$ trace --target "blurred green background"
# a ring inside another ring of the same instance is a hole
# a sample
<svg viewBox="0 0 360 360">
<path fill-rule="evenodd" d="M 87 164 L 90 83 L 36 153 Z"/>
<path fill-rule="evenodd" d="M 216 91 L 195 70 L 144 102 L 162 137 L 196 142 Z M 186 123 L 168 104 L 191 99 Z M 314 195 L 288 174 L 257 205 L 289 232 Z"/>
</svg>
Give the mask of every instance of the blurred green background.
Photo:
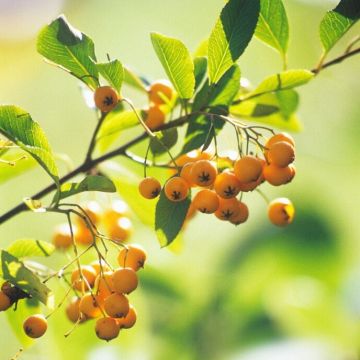
<svg viewBox="0 0 360 360">
<path fill-rule="evenodd" d="M 52 360 L 142 359 L 317 360 L 356 360 L 360 344 L 360 261 L 359 190 L 360 176 L 358 140 L 360 133 L 360 57 L 354 57 L 321 73 L 314 81 L 299 90 L 301 97 L 300 116 L 304 125 L 304 132 L 294 135 L 297 142 L 297 178 L 287 187 L 274 188 L 264 185 L 264 191 L 269 197 L 288 196 L 295 203 L 297 214 L 294 224 L 285 229 L 274 228 L 267 222 L 265 202 L 256 194 L 245 195 L 251 214 L 247 224 L 235 227 L 218 222 L 215 217 L 197 216 L 186 229 L 181 251 L 175 252 L 160 248 L 153 231 L 134 220 L 136 229 L 132 241 L 143 244 L 149 254 L 148 267 L 140 274 L 141 286 L 131 298 L 138 311 L 138 322 L 133 329 L 121 333 L 118 339 L 106 344 L 96 339 L 92 322 L 81 326 L 66 340 L 63 335 L 71 326 L 60 309 L 50 320 L 48 333 L 21 354 L 21 359 Z M 82 159 L 96 120 L 93 112 L 85 106 L 76 80 L 60 70 L 46 64 L 36 52 L 35 37 L 38 30 L 62 12 L 66 14 L 70 22 L 94 39 L 98 58 L 105 61 L 107 52 L 151 79 L 162 78 L 164 74 L 150 43 L 149 32 L 156 31 L 182 39 L 192 51 L 210 32 L 225 1 L 219 0 L 148 1 L 96 0 L 49 1 L 41 0 L 0 0 L 0 103 L 16 104 L 28 110 L 44 129 L 55 152 L 66 153 L 78 164 Z M 312 68 L 322 52 L 318 35 L 318 25 L 325 11 L 333 8 L 335 1 L 314 1 L 284 0 L 290 22 L 291 38 L 288 65 L 293 68 Z M 4 224 L 0 230 L 1 248 L 18 238 L 31 237 L 50 241 L 53 226 L 64 220 L 60 216 L 25 213 Z M 255 85 L 265 76 L 281 69 L 280 56 L 255 39 L 240 60 L 241 73 Z M 4 212 L 48 183 L 49 179 L 43 171 L 37 169 L 0 187 L 0 211 Z M 5 314 L 1 313 L 0 359 L 10 359 L 21 346 L 10 327 Z M 359 33 L 360 28 L 357 24 L 333 51 L 332 56 L 340 53 L 348 40 Z M 67 262 L 66 256 L 59 254 L 43 261 L 55 269 Z M 130 90 L 124 93 L 140 105 L 145 100 Z M 59 300 L 65 290 L 63 285 L 52 282 Z M 67 168 L 59 162 L 63 173 Z"/>
</svg>

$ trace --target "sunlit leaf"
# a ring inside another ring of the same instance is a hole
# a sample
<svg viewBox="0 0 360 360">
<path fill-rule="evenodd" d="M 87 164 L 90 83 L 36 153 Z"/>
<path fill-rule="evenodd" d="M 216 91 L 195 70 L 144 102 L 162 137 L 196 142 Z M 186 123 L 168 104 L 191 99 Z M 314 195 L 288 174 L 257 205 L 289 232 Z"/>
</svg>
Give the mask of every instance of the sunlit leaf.
<svg viewBox="0 0 360 360">
<path fill-rule="evenodd" d="M 3 279 L 8 281 L 12 284 L 15 285 L 34 298 L 40 301 L 47 306 L 51 308 L 54 304 L 53 303 L 54 299 L 50 289 L 39 279 L 37 275 L 26 267 L 23 262 L 5 250 L 1 250 L 1 270 Z"/>
<path fill-rule="evenodd" d="M 68 197 L 84 192 L 94 191 L 101 192 L 116 192 L 116 188 L 112 181 L 108 178 L 104 176 L 96 175 L 87 175 L 81 182 L 77 182 L 65 183 L 61 185 L 59 199 L 61 200 Z"/>
<path fill-rule="evenodd" d="M 110 85 L 120 93 L 120 91 L 124 76 L 124 70 L 122 65 L 120 61 L 118 60 L 113 60 L 106 63 L 97 63 L 96 66 L 100 74 L 107 80 Z"/>
<path fill-rule="evenodd" d="M 331 49 L 354 24 L 359 20 L 360 16 L 360 2 L 357 0 L 341 0 L 337 6 L 333 10 L 328 12 L 322 20 L 320 24 L 320 37 L 325 53 L 329 52 Z"/>
<path fill-rule="evenodd" d="M 63 14 L 40 31 L 37 41 L 37 48 L 38 52 L 51 62 L 64 69 L 82 81 L 93 90 L 98 86 L 98 71 L 95 64 L 96 60 L 93 41 L 88 36 L 71 26 Z"/>
<path fill-rule="evenodd" d="M 138 75 L 136 75 L 134 71 L 128 67 L 126 66 L 124 66 L 124 80 L 123 78 L 124 83 L 125 83 L 135 88 L 136 89 L 146 93 L 147 92 L 146 85 Z"/>
<path fill-rule="evenodd" d="M 18 239 L 10 244 L 7 250 L 10 254 L 18 258 L 37 256 L 50 256 L 55 249 L 54 245 L 48 242 L 32 239 Z"/>
<path fill-rule="evenodd" d="M 194 92 L 195 83 L 194 70 L 194 65 L 192 59 L 188 50 L 184 44 L 180 40 L 172 38 L 156 33 L 151 33 L 151 40 L 156 53 L 165 71 L 181 99 L 190 99 Z"/>
<path fill-rule="evenodd" d="M 279 51 L 282 55 L 284 57 L 286 53 L 288 44 L 289 34 L 289 26 L 287 17 L 285 9 L 282 0 L 260 0 L 261 8 L 258 23 L 255 32 L 255 36 L 264 42 L 271 47 Z"/>
<path fill-rule="evenodd" d="M 58 170 L 51 149 L 45 134 L 37 122 L 32 119 L 29 113 L 18 107 L 9 105 L 0 106 L 0 133 L 2 134 L 32 156 L 45 170 L 53 179 L 57 185 L 59 181 Z"/>
<path fill-rule="evenodd" d="M 209 38 L 208 50 L 209 72 L 210 83 L 217 83 L 228 69 L 234 64 L 244 51 L 252 37 L 254 33 L 257 22 L 260 9 L 260 0 L 229 0 L 223 9 L 219 18 Z"/>
</svg>

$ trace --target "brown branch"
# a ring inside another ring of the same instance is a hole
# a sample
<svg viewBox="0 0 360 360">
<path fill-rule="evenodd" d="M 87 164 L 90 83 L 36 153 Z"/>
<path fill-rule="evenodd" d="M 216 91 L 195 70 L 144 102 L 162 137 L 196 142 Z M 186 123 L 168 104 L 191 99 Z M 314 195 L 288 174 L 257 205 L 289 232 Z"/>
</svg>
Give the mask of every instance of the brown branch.
<svg viewBox="0 0 360 360">
<path fill-rule="evenodd" d="M 60 178 L 59 182 L 62 184 L 76 176 L 82 173 L 85 173 L 89 171 L 97 165 L 103 162 L 116 156 L 126 156 L 126 150 L 140 142 L 145 139 L 149 136 L 145 131 L 125 144 L 110 152 L 98 157 L 94 159 L 88 158 L 88 155 L 82 164 L 67 174 Z M 29 210 L 25 203 L 22 202 L 5 213 L 0 217 L 0 225 L 13 217 L 24 211 Z M 159 131 L 182 126 L 188 121 L 189 116 L 183 116 L 162 126 L 157 130 Z M 35 194 L 30 198 L 35 199 L 40 199 L 47 195 L 56 189 L 56 184 L 52 183 Z"/>
<path fill-rule="evenodd" d="M 319 67 L 312 69 L 311 71 L 316 75 L 324 69 L 326 68 L 334 65 L 340 63 L 346 59 L 359 53 L 360 53 L 360 48 L 356 48 L 356 49 L 346 52 L 340 56 L 328 62 L 324 63 Z"/>
</svg>

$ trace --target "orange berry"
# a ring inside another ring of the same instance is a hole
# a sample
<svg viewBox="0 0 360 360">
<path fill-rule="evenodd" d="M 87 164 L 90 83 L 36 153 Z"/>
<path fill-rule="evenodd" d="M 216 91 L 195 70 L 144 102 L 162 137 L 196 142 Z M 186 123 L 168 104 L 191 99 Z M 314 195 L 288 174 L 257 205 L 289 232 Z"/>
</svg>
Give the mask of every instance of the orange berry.
<svg viewBox="0 0 360 360">
<path fill-rule="evenodd" d="M 120 97 L 116 90 L 109 86 L 101 86 L 96 89 L 94 93 L 94 99 L 96 107 L 101 111 L 105 113 L 109 112 L 110 111 L 115 108 L 120 99 Z"/>
<path fill-rule="evenodd" d="M 77 233 L 75 238 L 75 242 L 78 244 L 87 246 L 93 244 L 94 240 L 94 236 L 93 234 L 84 222 L 80 223 L 81 222 L 78 222 Z"/>
<path fill-rule="evenodd" d="M 134 308 L 131 304 L 127 315 L 123 318 L 118 319 L 117 322 L 120 327 L 121 328 L 123 328 L 127 329 L 132 327 L 135 325 L 137 318 L 137 316 L 135 308 Z"/>
<path fill-rule="evenodd" d="M 160 194 L 161 190 L 161 185 L 159 181 L 156 178 L 152 177 L 145 177 L 139 184 L 139 191 L 142 196 L 147 199 L 153 199 L 157 197 Z"/>
<path fill-rule="evenodd" d="M 161 126 L 165 123 L 165 113 L 157 106 L 150 106 L 147 110 L 143 111 L 145 112 L 145 123 L 150 130 L 155 130 Z"/>
<path fill-rule="evenodd" d="M 238 213 L 234 216 L 231 218 L 230 222 L 235 225 L 238 225 L 242 223 L 246 222 L 249 216 L 249 211 L 247 205 L 244 203 L 239 201 L 238 203 L 239 209 Z"/>
<path fill-rule="evenodd" d="M 75 323 L 79 321 L 80 323 L 86 321 L 86 316 L 80 312 L 80 307 L 79 307 L 81 299 L 77 297 L 73 297 L 68 304 L 66 308 L 66 314 L 68 318 L 71 322 Z"/>
<path fill-rule="evenodd" d="M 293 146 L 287 142 L 283 141 L 280 141 L 275 143 L 271 145 L 267 153 L 267 158 L 269 162 L 270 163 L 276 166 L 281 167 L 285 167 L 292 163 L 295 159 L 295 151 Z"/>
<path fill-rule="evenodd" d="M 268 207 L 268 216 L 270 220 L 274 225 L 281 226 L 286 226 L 292 222 L 295 214 L 295 210 L 293 204 L 289 199 L 285 198 L 278 198 L 272 201 L 271 201 Z"/>
<path fill-rule="evenodd" d="M 221 220 L 230 220 L 230 221 L 237 216 L 238 212 L 240 211 L 239 206 L 239 202 L 236 198 L 224 199 L 220 197 L 219 198 L 219 206 L 216 212 L 215 211 L 215 216 L 217 217 Z"/>
<path fill-rule="evenodd" d="M 0 291 L 0 311 L 4 311 L 11 307 L 12 303 L 12 302 L 8 295 L 7 295 L 2 291 Z"/>
<path fill-rule="evenodd" d="M 100 316 L 101 315 L 101 311 L 100 307 L 101 299 L 96 295 L 89 294 L 85 294 L 81 299 L 79 305 L 80 312 L 82 313 L 89 318 L 95 318 Z"/>
<path fill-rule="evenodd" d="M 250 155 L 246 155 L 235 162 L 234 167 L 234 173 L 241 183 L 249 183 L 258 180 L 262 173 L 263 169 L 263 165 L 262 160 L 258 158 Z"/>
<path fill-rule="evenodd" d="M 265 144 L 265 148 L 269 149 L 271 146 L 272 145 L 278 142 L 283 141 L 284 141 L 295 147 L 295 142 L 292 136 L 287 133 L 283 132 L 284 133 L 279 133 L 269 138 Z"/>
<path fill-rule="evenodd" d="M 91 290 L 88 288 L 88 284 L 89 285 L 91 289 L 94 285 L 96 276 L 96 272 L 92 266 L 87 265 L 83 265 L 82 267 L 81 265 L 81 269 L 82 277 L 87 281 L 84 281 L 81 277 L 80 272 L 78 268 L 74 269 L 71 275 L 71 283 L 74 289 L 78 290 L 79 291 L 86 291 Z"/>
<path fill-rule="evenodd" d="M 109 317 L 105 317 L 97 320 L 95 326 L 95 330 L 97 337 L 103 340 L 109 341 L 115 338 L 119 335 L 120 328 L 118 324 L 117 323 L 116 319 Z"/>
<path fill-rule="evenodd" d="M 112 226 L 112 224 L 118 220 L 120 218 L 125 216 L 129 216 L 129 208 L 126 202 L 122 200 L 117 199 L 111 203 L 111 207 L 105 211 L 101 219 L 104 226 L 107 229 Z"/>
<path fill-rule="evenodd" d="M 103 211 L 100 205 L 97 201 L 90 201 L 83 205 L 82 204 L 82 208 L 93 224 L 96 225 L 98 224 L 102 216 Z M 82 224 L 84 224 L 83 220 L 79 217 L 76 219 Z"/>
<path fill-rule="evenodd" d="M 165 103 L 171 100 L 173 95 L 173 90 L 169 81 L 165 80 L 157 80 L 151 84 L 148 90 L 149 100 L 151 102 L 160 105 Z"/>
<path fill-rule="evenodd" d="M 62 223 L 64 224 L 57 225 L 54 230 L 53 234 L 52 241 L 55 247 L 62 250 L 69 248 L 73 244 L 71 234 L 70 227 L 68 223 Z M 77 227 L 74 225 L 72 225 L 72 228 L 74 236 L 75 237 L 77 233 Z"/>
<path fill-rule="evenodd" d="M 104 300 L 110 295 L 114 292 L 113 280 L 112 278 L 113 272 L 109 271 L 98 275 L 95 281 L 95 286 L 96 292 L 95 292 L 99 299 Z"/>
<path fill-rule="evenodd" d="M 135 290 L 137 288 L 138 284 L 138 278 L 136 272 L 131 268 L 127 267 L 125 268 L 120 268 L 114 272 L 112 277 L 113 281 L 114 291 L 120 294 L 128 294 Z"/>
<path fill-rule="evenodd" d="M 89 265 L 95 270 L 96 276 L 97 276 L 102 273 L 104 273 L 110 271 L 110 269 L 108 265 L 102 260 L 95 260 Z"/>
<path fill-rule="evenodd" d="M 232 198 L 237 196 L 237 195 L 240 191 L 240 182 L 236 176 L 235 175 L 235 174 L 228 171 L 224 171 L 223 173 L 219 174 L 216 178 L 214 185 L 214 189 L 215 191 L 220 197 L 225 198 Z"/>
<path fill-rule="evenodd" d="M 196 185 L 193 182 L 193 181 L 191 173 L 193 165 L 193 162 L 189 162 L 183 165 L 180 173 L 180 177 L 184 179 L 188 183 L 189 187 L 192 187 Z"/>
<path fill-rule="evenodd" d="M 127 267 L 131 268 L 135 271 L 137 271 L 141 268 L 143 268 L 147 256 L 145 250 L 139 245 L 134 244 L 130 245 L 126 246 L 128 247 L 122 249 L 119 253 L 117 260 L 118 260 L 118 264 L 122 267 Z"/>
<path fill-rule="evenodd" d="M 296 170 L 294 166 L 290 165 L 286 167 L 281 168 L 276 166 L 272 164 L 265 166 L 264 169 L 263 174 L 266 181 L 275 186 L 277 186 L 285 184 L 291 181 L 295 175 Z"/>
<path fill-rule="evenodd" d="M 164 187 L 164 191 L 167 198 L 171 201 L 178 202 L 183 200 L 188 196 L 189 192 L 189 186 L 187 182 L 182 178 L 178 176 L 177 176 L 170 178 L 166 183 Z"/>
<path fill-rule="evenodd" d="M 133 231 L 132 223 L 130 219 L 126 217 L 121 217 L 114 223 L 110 226 L 108 228 L 108 234 L 111 239 L 118 243 L 120 243 L 124 242 L 129 239 Z"/>
<path fill-rule="evenodd" d="M 213 162 L 212 162 L 208 160 L 197 160 L 193 165 L 191 172 L 191 176 L 194 183 L 199 186 L 208 186 L 212 185 L 215 181 L 217 175 L 217 171 L 216 167 Z"/>
<path fill-rule="evenodd" d="M 187 214 L 185 220 L 187 220 L 187 221 L 193 218 L 196 214 L 196 212 L 197 210 L 193 204 L 193 202 L 191 202 L 190 206 L 189 206 Z"/>
<path fill-rule="evenodd" d="M 217 194 L 215 192 L 208 189 L 204 189 L 200 191 L 194 196 L 192 203 L 196 209 L 203 213 L 205 213 L 209 214 L 213 213 L 218 209 L 219 205 L 219 198 Z"/>
<path fill-rule="evenodd" d="M 120 318 L 124 317 L 128 314 L 129 310 L 129 301 L 125 295 L 117 293 L 113 293 L 115 294 L 112 294 L 106 298 L 104 304 L 104 308 L 107 314 L 111 317 L 116 318 Z"/>
<path fill-rule="evenodd" d="M 38 338 L 44 335 L 47 329 L 47 321 L 44 316 L 40 314 L 36 314 L 36 315 L 29 316 L 24 322 L 23 324 L 23 328 L 27 336 L 31 337 L 32 338 Z"/>
</svg>

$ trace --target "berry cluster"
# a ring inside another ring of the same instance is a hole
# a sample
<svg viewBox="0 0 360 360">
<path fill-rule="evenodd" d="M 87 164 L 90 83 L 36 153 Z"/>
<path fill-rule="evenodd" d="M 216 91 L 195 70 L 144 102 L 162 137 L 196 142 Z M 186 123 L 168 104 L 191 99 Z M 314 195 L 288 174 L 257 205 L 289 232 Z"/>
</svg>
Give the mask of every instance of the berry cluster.
<svg viewBox="0 0 360 360">
<path fill-rule="evenodd" d="M 126 242 L 130 237 L 133 231 L 132 223 L 129 217 L 128 205 L 123 200 L 117 200 L 112 202 L 111 207 L 105 210 L 101 206 L 97 201 L 90 201 L 83 205 L 82 208 L 93 225 L 97 227 L 103 225 L 106 235 L 114 241 L 118 243 Z M 76 223 L 72 225 L 72 231 L 76 244 L 88 246 L 94 242 L 94 235 L 87 223 L 82 217 L 76 217 Z M 52 240 L 56 248 L 64 250 L 69 248 L 73 245 L 72 240 L 72 236 L 70 227 L 68 223 L 58 224 L 54 231 Z"/>
<path fill-rule="evenodd" d="M 130 245 L 120 251 L 118 255 L 118 263 L 120 267 L 118 269 L 112 270 L 105 264 L 97 262 L 90 265 L 83 265 L 72 272 L 71 277 L 71 283 L 74 290 L 79 292 L 83 295 L 72 298 L 66 308 L 66 313 L 69 320 L 75 323 L 82 323 L 88 320 L 98 318 L 95 325 L 95 329 L 97 336 L 101 339 L 108 341 L 118 336 L 120 329 L 127 329 L 133 327 L 136 321 L 136 310 L 129 302 L 127 295 L 134 291 L 138 285 L 138 278 L 136 272 L 143 267 L 146 259 L 146 252 L 138 245 Z"/>
<path fill-rule="evenodd" d="M 262 156 L 244 155 L 234 161 L 229 160 L 226 166 L 220 169 L 218 168 L 219 158 L 215 158 L 216 161 L 212 161 L 212 156 L 205 152 L 195 151 L 181 156 L 175 161 L 180 170 L 178 174 L 168 179 L 164 186 L 164 194 L 170 201 L 177 202 L 182 201 L 188 197 L 191 188 L 200 188 L 192 200 L 191 208 L 207 214 L 213 214 L 221 220 L 225 220 L 237 225 L 243 223 L 248 219 L 249 213 L 248 206 L 236 197 L 240 194 L 241 199 L 242 193 L 255 190 L 265 181 L 272 185 L 277 186 L 289 183 L 295 177 L 295 168 L 293 164 L 295 157 L 295 144 L 293 138 L 285 132 L 271 136 L 262 148 Z M 294 213 L 294 208 L 290 200 L 283 198 L 278 198 L 268 204 L 268 215 L 271 222 L 279 226 L 285 226 L 293 221 Z M 152 177 L 146 177 L 139 183 L 139 191 L 142 196 L 148 199 L 156 198 L 161 191 L 162 187 L 159 181 Z"/>
</svg>

